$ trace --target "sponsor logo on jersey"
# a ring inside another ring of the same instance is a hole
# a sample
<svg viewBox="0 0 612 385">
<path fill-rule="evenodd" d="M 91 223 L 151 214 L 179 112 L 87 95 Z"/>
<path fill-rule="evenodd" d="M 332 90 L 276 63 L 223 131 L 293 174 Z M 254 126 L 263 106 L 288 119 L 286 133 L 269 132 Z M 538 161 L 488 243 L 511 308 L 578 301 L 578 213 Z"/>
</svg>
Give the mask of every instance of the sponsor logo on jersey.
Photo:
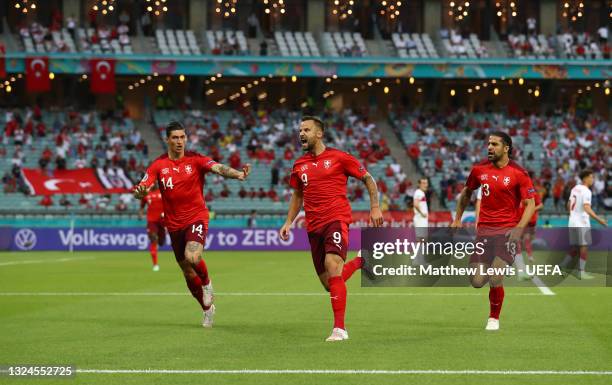
<svg viewBox="0 0 612 385">
<path fill-rule="evenodd" d="M 498 180 L 498 176 L 496 175 L 492 175 L 492 178 L 495 179 L 496 182 Z"/>
<path fill-rule="evenodd" d="M 176 172 L 180 172 L 180 168 L 172 167 L 172 169 Z"/>
<path fill-rule="evenodd" d="M 510 177 L 506 176 L 505 178 L 504 176 L 503 183 L 506 187 L 507 186 L 510 184 Z"/>
<path fill-rule="evenodd" d="M 312 162 L 312 164 L 316 167 L 318 167 L 318 162 Z"/>
<path fill-rule="evenodd" d="M 163 169 L 162 170 L 162 174 L 166 175 L 167 174 L 170 172 L 169 168 L 165 168 Z"/>
<path fill-rule="evenodd" d="M 187 174 L 191 174 L 192 173 L 192 169 L 191 164 L 190 166 L 189 164 L 185 166 L 185 170 Z"/>
<path fill-rule="evenodd" d="M 324 166 L 327 170 L 328 169 L 331 167 L 331 160 L 325 160 L 324 162 Z"/>
</svg>

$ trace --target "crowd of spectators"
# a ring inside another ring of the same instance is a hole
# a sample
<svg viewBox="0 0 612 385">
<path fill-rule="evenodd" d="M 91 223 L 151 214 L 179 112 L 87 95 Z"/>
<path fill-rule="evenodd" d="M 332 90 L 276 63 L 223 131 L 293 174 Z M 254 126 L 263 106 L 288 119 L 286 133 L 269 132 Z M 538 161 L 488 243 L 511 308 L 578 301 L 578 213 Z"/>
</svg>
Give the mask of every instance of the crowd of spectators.
<svg viewBox="0 0 612 385">
<path fill-rule="evenodd" d="M 140 133 L 126 115 L 120 111 L 103 113 L 70 111 L 62 112 L 43 111 L 37 106 L 23 110 L 9 110 L 4 113 L 4 124 L 0 124 L 2 131 L 2 146 L 0 156 L 11 156 L 11 169 L 6 171 L 2 179 L 4 193 L 19 192 L 26 194 L 31 193 L 23 178 L 21 171 L 22 167 L 38 168 L 49 175 L 56 170 L 86 168 L 100 168 L 106 171 L 122 169 L 128 178 L 136 181 L 145 171 L 148 148 Z M 106 209 L 108 205 L 104 196 L 100 195 L 93 198 L 81 197 L 79 204 L 86 208 Z M 128 197 L 122 197 L 115 209 L 122 210 L 129 202 Z M 52 197 L 45 197 L 38 203 L 47 207 L 54 204 Z M 57 201 L 60 206 L 68 207 L 64 198 Z M 12 149 L 12 154 L 6 154 L 7 148 Z M 37 159 L 35 164 L 25 161 Z M 89 202 L 85 205 L 84 198 Z"/>
<path fill-rule="evenodd" d="M 434 113 L 419 111 L 394 116 L 395 129 L 414 131 L 418 139 L 411 143 L 406 143 L 407 153 L 424 175 L 439 180 L 439 184 L 434 186 L 442 206 L 446 207 L 448 202 L 454 202 L 470 172 L 471 165 L 485 158 L 485 143 L 488 133 L 500 130 L 508 132 L 514 139 L 513 159 L 532 172 L 535 187 L 545 203 L 549 200 L 549 206 L 562 212 L 572 187 L 578 182 L 577 176 L 581 169 L 590 168 L 594 170 L 596 182 L 593 188 L 594 205 L 612 208 L 608 197 L 612 197 L 612 182 L 608 166 L 612 160 L 610 149 L 610 122 L 596 115 L 589 115 L 583 118 L 558 110 L 545 115 L 527 114 L 510 115 L 501 113 L 487 114 L 471 114 L 462 109 L 449 113 Z"/>
</svg>

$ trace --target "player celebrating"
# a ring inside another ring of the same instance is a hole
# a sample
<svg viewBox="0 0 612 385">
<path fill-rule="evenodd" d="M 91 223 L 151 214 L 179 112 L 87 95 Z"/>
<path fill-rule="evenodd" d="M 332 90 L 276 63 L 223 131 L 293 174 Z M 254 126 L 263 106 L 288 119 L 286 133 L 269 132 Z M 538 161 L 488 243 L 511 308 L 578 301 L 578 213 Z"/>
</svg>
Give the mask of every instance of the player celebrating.
<svg viewBox="0 0 612 385">
<path fill-rule="evenodd" d="M 141 205 L 139 213 L 139 218 L 143 217 L 145 205 L 147 208 L 147 232 L 150 242 L 150 252 L 153 263 L 153 271 L 155 272 L 159 271 L 158 258 L 158 245 L 162 247 L 165 243 L 165 238 L 166 234 L 163 222 L 164 213 L 163 212 L 163 205 L 161 193 L 158 189 L 156 184 L 153 184 L 150 192 L 141 201 Z"/>
<path fill-rule="evenodd" d="M 593 173 L 590 169 L 585 169 L 578 175 L 582 183 L 575 186 L 571 191 L 568 203 L 569 215 L 569 220 L 570 242 L 571 248 L 569 253 L 560 265 L 565 268 L 569 265 L 573 258 L 579 255 L 579 273 L 580 279 L 592 279 L 593 277 L 585 271 L 586 262 L 588 254 L 588 247 L 591 243 L 590 222 L 589 216 L 604 226 L 608 226 L 606 220 L 600 217 L 592 210 L 591 205 L 592 193 L 590 189 L 594 182 Z"/>
<path fill-rule="evenodd" d="M 529 262 L 533 263 L 534 261 L 533 255 L 532 240 L 534 238 L 537 221 L 538 213 L 544 206 L 538 193 L 534 193 L 534 200 L 535 204 L 534 213 L 524 231 L 517 249 L 517 253 L 515 256 L 515 262 L 519 271 L 518 277 L 520 281 L 531 278 L 526 272 L 526 267 L 522 252 L 523 248 L 527 254 Z M 475 213 L 476 219 L 476 225 L 477 227 L 482 197 L 482 189 L 478 187 L 476 197 Z M 521 210 L 525 210 L 521 201 Z M 530 179 L 534 175 L 530 172 L 529 172 Z"/>
<path fill-rule="evenodd" d="M 347 181 L 349 176 L 363 180 L 370 197 L 370 217 L 373 225 L 377 227 L 382 225 L 383 219 L 379 204 L 377 187 L 373 178 L 355 158 L 347 153 L 325 146 L 323 142 L 324 132 L 324 123 L 318 118 L 306 115 L 301 121 L 299 132 L 302 149 L 307 153 L 295 161 L 290 178 L 290 183 L 294 190 L 289 205 L 287 218 L 279 233 L 281 239 L 288 240 L 291 226 L 304 203 L 305 218 L 314 266 L 322 285 L 329 291 L 334 318 L 334 326 L 331 334 L 325 341 L 341 341 L 349 338 L 344 323 L 347 295 L 346 282 L 356 270 L 363 267 L 364 260 L 359 256 L 345 264 L 348 247 L 348 228 L 351 221 L 351 209 L 347 196 Z"/>
<path fill-rule="evenodd" d="M 201 258 L 208 228 L 208 210 L 203 197 L 204 174 L 209 171 L 225 177 L 244 181 L 250 173 L 250 163 L 243 167 L 242 172 L 216 162 L 210 158 L 195 152 L 185 152 L 186 138 L 184 127 L 178 122 L 171 122 L 166 128 L 166 142 L 168 146 L 168 152 L 154 160 L 147 170 L 143 179 L 136 187 L 134 194 L 137 199 L 145 197 L 155 182 L 159 181 L 165 216 L 165 222 L 168 228 L 176 260 L 182 270 L 189 289 L 204 311 L 203 327 L 212 327 L 215 308 L 213 302 L 213 289 L 204 260 Z"/>
<path fill-rule="evenodd" d="M 460 228 L 463 213 L 469 202 L 473 191 L 481 187 L 482 199 L 477 228 L 477 242 L 483 242 L 487 245 L 482 255 L 473 254 L 469 266 L 477 269 L 477 274 L 470 277 L 472 286 L 476 288 L 482 287 L 489 281 L 490 314 L 485 330 L 499 330 L 499 318 L 504 297 L 503 275 L 488 276 L 480 274 L 481 270 L 489 267 L 502 268 L 513 263 L 513 257 L 516 252 L 516 246 L 523 232 L 533 214 L 535 205 L 533 197 L 535 190 L 526 171 L 510 159 L 512 151 L 512 139 L 505 132 L 496 132 L 490 135 L 488 142 L 488 159 L 477 164 L 473 167 L 458 202 L 455 217 L 451 227 Z M 522 200 L 525 208 L 522 214 L 519 207 Z M 506 234 L 510 235 L 506 243 Z"/>
</svg>

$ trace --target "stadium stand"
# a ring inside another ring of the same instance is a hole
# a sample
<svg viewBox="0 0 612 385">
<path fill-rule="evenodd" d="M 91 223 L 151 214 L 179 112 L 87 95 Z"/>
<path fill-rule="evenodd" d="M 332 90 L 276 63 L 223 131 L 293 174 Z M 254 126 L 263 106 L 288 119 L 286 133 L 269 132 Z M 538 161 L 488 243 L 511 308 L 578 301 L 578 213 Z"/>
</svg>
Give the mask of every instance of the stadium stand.
<svg viewBox="0 0 612 385">
<path fill-rule="evenodd" d="M 193 30 L 189 30 L 186 31 L 181 29 L 176 30 L 168 29 L 166 30 L 160 29 L 155 30 L 155 37 L 158 49 L 162 55 L 201 55 L 201 50 Z"/>
<path fill-rule="evenodd" d="M 73 53 L 77 51 L 73 38 L 67 28 L 55 29 L 47 28 L 36 22 L 34 22 L 28 27 L 24 27 L 19 30 L 19 34 L 24 47 L 25 52 L 47 53 L 56 52 L 68 52 Z"/>
<path fill-rule="evenodd" d="M 298 56 L 309 57 L 313 56 L 316 57 L 321 56 L 319 49 L 315 41 L 310 32 L 303 33 L 301 32 L 292 32 L 288 31 L 284 32 L 276 31 L 274 34 L 275 41 L 280 52 L 281 56 Z"/>
<path fill-rule="evenodd" d="M 82 52 L 86 53 L 101 54 L 132 54 L 133 51 L 129 34 L 129 26 L 122 24 L 120 25 L 111 27 L 107 26 L 100 26 L 96 29 L 92 28 L 77 28 L 77 36 Z"/>
<path fill-rule="evenodd" d="M 461 190 L 473 164 L 485 158 L 486 154 L 484 142 L 488 133 L 499 130 L 507 131 L 514 137 L 514 159 L 534 173 L 536 188 L 542 195 L 546 210 L 564 210 L 558 203 L 568 201 L 561 193 L 568 193 L 576 182 L 575 178 L 579 170 L 589 167 L 605 178 L 606 167 L 605 163 L 610 139 L 610 122 L 596 115 L 591 115 L 584 119 L 557 112 L 552 116 L 538 115 L 511 116 L 506 114 L 471 114 L 462 109 L 451 113 L 431 113 L 417 112 L 406 114 L 391 114 L 391 120 L 406 148 L 409 156 L 424 175 L 430 178 L 432 187 L 437 193 L 442 206 L 454 209 L 456 196 Z M 562 191 L 553 191 L 553 183 L 561 180 Z"/>
<path fill-rule="evenodd" d="M 610 54 L 611 48 L 609 43 L 607 42 L 598 43 L 593 36 L 585 32 L 572 32 L 566 31 L 565 33 L 557 35 L 558 42 L 561 49 L 563 59 L 564 58 L 585 60 L 586 59 L 610 59 Z"/>
<path fill-rule="evenodd" d="M 475 33 L 470 33 L 468 38 L 464 38 L 460 33 L 453 29 L 451 31 L 444 29 L 440 31 L 440 37 L 443 46 L 449 57 L 456 58 L 468 58 L 472 59 L 489 57 L 488 51 Z"/>
<path fill-rule="evenodd" d="M 189 111 L 159 110 L 154 113 L 153 122 L 161 137 L 165 135 L 165 125 L 172 120 L 178 120 L 185 123 L 189 142 L 189 149 L 204 153 L 235 168 L 239 168 L 241 164 L 249 162 L 253 164 L 252 176 L 244 183 L 231 180 L 225 181 L 216 175 L 207 181 L 206 194 L 216 209 L 235 210 L 282 211 L 291 195 L 291 190 L 288 185 L 288 178 L 293 161 L 302 154 L 296 131 L 301 116 L 300 112 L 277 109 L 272 112 L 258 111 L 245 111 L 241 112 L 193 110 Z M 346 110 L 339 114 L 327 112 L 322 116 L 332 129 L 327 132 L 329 145 L 352 153 L 362 160 L 368 169 L 377 179 L 387 207 L 403 205 L 396 187 L 402 182 L 408 184 L 406 175 L 392 158 L 385 142 L 375 124 L 368 119 L 367 115 Z M 361 181 L 350 180 L 349 191 L 355 210 L 368 210 L 369 202 Z M 392 167 L 393 173 L 387 172 Z"/>
<path fill-rule="evenodd" d="M 397 55 L 402 58 L 438 58 L 439 56 L 437 51 L 429 35 L 425 33 L 421 34 L 415 33 L 410 34 L 406 33 L 401 34 L 399 33 L 392 33 L 392 43 L 397 52 Z"/>
<path fill-rule="evenodd" d="M 239 30 L 215 30 L 217 31 L 207 30 L 206 33 L 206 41 L 211 54 L 218 55 L 249 55 L 249 51 L 248 44 L 243 31 Z"/>
<path fill-rule="evenodd" d="M 123 171 L 127 177 L 134 181 L 139 179 L 144 171 L 148 160 L 148 147 L 131 119 L 120 115 L 101 114 L 91 111 L 42 111 L 37 106 L 33 109 L 0 111 L 0 127 L 2 131 L 2 147 L 0 155 L 11 158 L 10 162 L 0 162 L 0 173 L 2 177 L 3 187 L 0 193 L 0 209 L 25 210 L 34 210 L 42 206 L 49 212 L 64 212 L 69 209 L 75 212 L 136 210 L 139 203 L 132 200 L 130 194 L 104 194 L 64 195 L 61 199 L 64 204 L 59 206 L 58 198 L 29 196 L 30 191 L 21 172 L 22 168 L 40 169 L 48 172 L 57 169 L 76 169 L 86 167 L 101 168 L 110 173 Z"/>
<path fill-rule="evenodd" d="M 330 56 L 337 57 L 341 56 L 348 57 L 361 57 L 369 55 L 364 39 L 360 33 L 340 32 L 323 32 L 322 37 L 324 51 Z"/>
<path fill-rule="evenodd" d="M 538 59 L 552 59 L 556 58 L 555 49 L 556 45 L 554 39 L 548 38 L 544 34 L 533 35 L 517 34 L 519 35 L 509 34 L 508 37 L 508 42 L 510 49 L 510 55 L 517 58 Z"/>
</svg>

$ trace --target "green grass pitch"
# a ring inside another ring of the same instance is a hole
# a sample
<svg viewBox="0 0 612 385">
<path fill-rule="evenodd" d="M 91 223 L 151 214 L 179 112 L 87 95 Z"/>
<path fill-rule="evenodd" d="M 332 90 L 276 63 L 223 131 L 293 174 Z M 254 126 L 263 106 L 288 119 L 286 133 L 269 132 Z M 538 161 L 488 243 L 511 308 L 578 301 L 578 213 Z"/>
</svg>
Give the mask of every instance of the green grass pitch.
<svg viewBox="0 0 612 385">
<path fill-rule="evenodd" d="M 202 329 L 200 309 L 188 292 L 179 269 L 170 253 L 160 253 L 161 272 L 152 273 L 148 252 L 0 253 L 0 366 L 14 364 L 73 364 L 79 369 L 172 370 L 167 373 L 79 373 L 69 380 L 0 378 L 0 384 L 316 384 L 555 384 L 610 384 L 612 380 L 612 291 L 608 288 L 553 288 L 555 296 L 543 296 L 535 286 L 507 287 L 500 332 L 484 332 L 488 310 L 487 289 L 455 288 L 361 288 L 358 272 L 349 283 L 347 326 L 351 339 L 341 343 L 324 343 L 333 323 L 328 296 L 320 286 L 307 252 L 207 252 L 205 257 L 215 286 L 217 311 L 213 330 Z M 309 370 L 423 370 L 423 373 L 341 373 L 309 374 L 298 371 Z M 183 373 L 179 370 L 296 370 L 296 373 Z M 565 371 L 569 373 L 530 374 L 525 371 Z M 480 371 L 509 371 L 505 374 L 487 374 Z M 479 372 L 468 374 L 453 371 L 474 370 Z M 576 371 L 593 371 L 597 374 L 581 374 Z M 23 293 L 46 293 L 50 295 L 29 295 Z"/>
</svg>

